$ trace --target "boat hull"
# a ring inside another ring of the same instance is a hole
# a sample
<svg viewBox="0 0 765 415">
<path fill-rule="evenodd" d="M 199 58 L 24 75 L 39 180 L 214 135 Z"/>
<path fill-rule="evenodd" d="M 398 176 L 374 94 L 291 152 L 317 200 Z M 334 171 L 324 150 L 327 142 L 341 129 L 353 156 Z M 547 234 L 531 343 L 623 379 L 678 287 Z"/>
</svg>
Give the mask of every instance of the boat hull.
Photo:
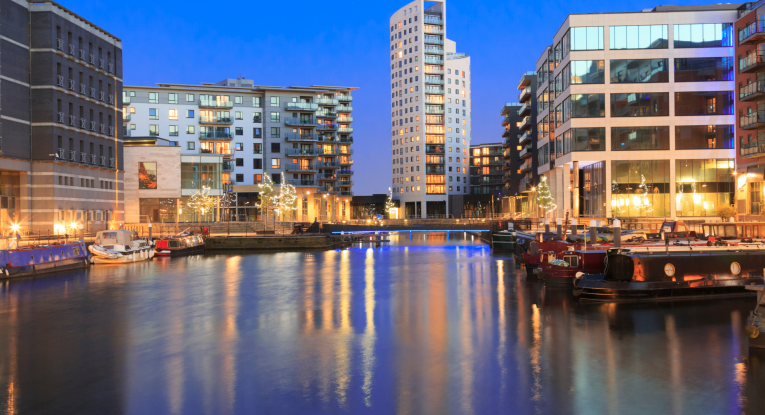
<svg viewBox="0 0 765 415">
<path fill-rule="evenodd" d="M 166 257 L 171 257 L 189 255 L 199 253 L 204 253 L 205 249 L 204 244 L 199 246 L 189 247 L 177 249 L 163 248 L 155 248 L 155 256 Z"/>
<path fill-rule="evenodd" d="M 83 242 L 26 249 L 13 249 L 0 251 L 0 278 L 10 278 L 34 276 L 79 269 L 88 268 L 88 255 Z"/>
<path fill-rule="evenodd" d="M 146 261 L 151 260 L 154 256 L 154 251 L 149 247 L 142 248 L 127 252 L 119 252 L 123 256 L 116 258 L 107 258 L 94 255 L 91 256 L 91 263 L 96 264 L 121 264 Z"/>
</svg>

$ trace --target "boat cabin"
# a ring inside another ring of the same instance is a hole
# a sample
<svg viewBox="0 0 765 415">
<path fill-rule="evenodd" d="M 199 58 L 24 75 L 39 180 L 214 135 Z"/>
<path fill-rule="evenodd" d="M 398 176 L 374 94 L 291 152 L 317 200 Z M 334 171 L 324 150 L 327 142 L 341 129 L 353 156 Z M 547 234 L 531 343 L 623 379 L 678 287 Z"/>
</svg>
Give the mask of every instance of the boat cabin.
<svg viewBox="0 0 765 415">
<path fill-rule="evenodd" d="M 757 222 L 720 222 L 718 223 L 711 223 L 703 224 L 703 232 L 705 238 L 713 237 L 721 239 L 740 239 L 765 238 L 765 223 Z"/>
<path fill-rule="evenodd" d="M 140 239 L 135 231 L 121 230 L 107 230 L 103 231 L 99 231 L 96 236 L 95 244 L 106 249 L 115 249 L 115 247 L 126 247 L 137 248 L 147 246 L 146 242 Z"/>
</svg>

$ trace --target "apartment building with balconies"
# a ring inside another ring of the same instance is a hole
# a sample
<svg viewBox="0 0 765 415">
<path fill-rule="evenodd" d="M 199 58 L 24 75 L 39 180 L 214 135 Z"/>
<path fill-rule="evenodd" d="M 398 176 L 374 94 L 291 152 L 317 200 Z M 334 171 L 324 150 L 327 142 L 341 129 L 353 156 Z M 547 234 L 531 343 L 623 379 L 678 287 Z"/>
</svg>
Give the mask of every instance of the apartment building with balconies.
<svg viewBox="0 0 765 415">
<path fill-rule="evenodd" d="M 252 203 L 238 207 L 234 215 L 237 220 L 260 220 L 260 211 L 256 206 L 259 185 L 269 178 L 278 187 L 284 180 L 295 187 L 298 195 L 297 221 L 350 219 L 350 199 L 353 195 L 353 142 L 352 91 L 357 88 L 329 86 L 285 87 L 255 85 L 251 79 L 238 78 L 197 85 L 159 84 L 155 87 L 131 86 L 125 88 L 125 111 L 124 127 L 126 135 L 154 136 L 177 142 L 181 149 L 181 204 L 203 187 L 208 188 L 211 195 L 218 197 L 229 191 L 236 193 L 238 201 L 246 200 Z M 194 221 L 194 217 L 181 217 L 179 221 Z M 206 220 L 219 220 L 214 216 Z"/>
<path fill-rule="evenodd" d="M 738 17 L 739 5 L 719 4 L 696 6 L 661 6 L 633 13 L 608 13 L 569 15 L 555 34 L 552 44 L 537 62 L 539 72 L 548 67 L 547 81 L 540 84 L 540 101 L 547 94 L 547 103 L 540 104 L 544 110 L 539 113 L 538 173 L 546 175 L 558 208 L 551 216 L 563 217 L 568 212 L 574 216 L 611 217 L 715 217 L 718 207 L 732 204 L 734 199 L 733 98 L 733 24 Z"/>
<path fill-rule="evenodd" d="M 735 57 L 738 66 L 735 75 L 738 98 L 735 112 L 738 122 L 736 129 L 736 203 L 737 211 L 740 216 L 747 215 L 757 216 L 761 219 L 765 213 L 765 119 L 765 15 L 765 2 L 760 1 L 746 4 L 739 9 L 739 17 L 735 24 Z"/>
<path fill-rule="evenodd" d="M 0 24 L 2 28 L 0 67 L 2 98 L 0 148 L 0 231 L 4 231 L 13 223 L 18 223 L 23 232 L 60 233 L 71 232 L 73 227 L 94 231 L 117 225 L 123 221 L 124 209 L 122 191 L 122 131 L 115 125 L 122 117 L 119 98 L 122 87 L 122 45 L 119 39 L 70 10 L 52 1 L 33 3 L 8 1 L 3 3 Z"/>
<path fill-rule="evenodd" d="M 470 56 L 456 51 L 456 43 L 446 38 L 446 1 L 428 2 L 419 0 L 410 3 L 398 10 L 390 19 L 391 70 L 392 184 L 394 198 L 400 200 L 405 217 L 445 217 L 451 214 L 448 196 L 469 194 L 468 150 L 471 142 L 471 103 Z"/>
</svg>

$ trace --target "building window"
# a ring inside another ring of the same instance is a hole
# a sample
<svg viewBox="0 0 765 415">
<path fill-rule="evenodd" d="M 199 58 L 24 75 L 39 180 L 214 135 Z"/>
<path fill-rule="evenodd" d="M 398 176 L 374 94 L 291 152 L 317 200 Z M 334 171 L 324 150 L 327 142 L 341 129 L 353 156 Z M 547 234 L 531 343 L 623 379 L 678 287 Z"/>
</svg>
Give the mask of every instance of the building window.
<svg viewBox="0 0 765 415">
<path fill-rule="evenodd" d="M 280 136 L 280 127 L 271 127 L 271 138 L 279 138 Z"/>
<path fill-rule="evenodd" d="M 241 111 L 235 111 L 235 119 L 238 120 L 243 120 L 243 112 Z"/>
<path fill-rule="evenodd" d="M 614 216 L 669 216 L 669 182 L 670 172 L 668 160 L 631 160 L 629 161 L 612 161 L 611 169 L 612 173 L 612 190 L 611 209 Z"/>
<path fill-rule="evenodd" d="M 281 175 L 277 173 L 273 173 L 272 175 L 271 173 L 272 182 L 275 184 L 281 184 Z"/>
<path fill-rule="evenodd" d="M 169 128 L 169 136 L 178 136 L 179 134 L 179 129 L 177 125 L 170 125 Z"/>
<path fill-rule="evenodd" d="M 271 152 L 274 153 L 280 153 L 280 143 L 271 143 Z"/>
<path fill-rule="evenodd" d="M 159 134 L 159 125 L 154 124 L 150 124 L 152 125 L 149 125 L 149 132 L 150 136 L 158 136 Z"/>
<path fill-rule="evenodd" d="M 656 116 L 669 116 L 669 93 L 623 93 L 621 94 L 611 94 L 611 117 L 633 117 Z"/>
<path fill-rule="evenodd" d="M 260 128 L 253 128 L 253 138 L 262 138 L 262 129 Z"/>
<path fill-rule="evenodd" d="M 278 97 L 272 97 L 274 96 L 270 97 L 270 106 L 273 107 L 280 107 L 280 98 Z"/>
<path fill-rule="evenodd" d="M 244 165 L 243 159 L 241 158 L 236 158 L 235 161 L 235 165 L 238 167 L 243 167 Z"/>
<path fill-rule="evenodd" d="M 278 112 L 271 112 L 270 114 L 270 118 L 271 122 L 277 123 L 280 122 L 280 113 Z"/>
<path fill-rule="evenodd" d="M 254 143 L 253 146 L 253 154 L 262 154 L 262 143 Z"/>
<path fill-rule="evenodd" d="M 195 117 L 194 113 L 195 114 L 194 110 L 187 110 L 187 118 L 195 118 Z"/>
<path fill-rule="evenodd" d="M 259 170 L 263 168 L 262 163 L 262 159 L 260 158 L 257 158 L 253 159 L 253 169 Z"/>
<path fill-rule="evenodd" d="M 195 150 L 195 142 L 187 142 L 187 150 Z"/>
<path fill-rule="evenodd" d="M 699 125 L 697 126 L 679 126 L 675 127 L 675 150 L 686 149 L 734 149 L 734 129 L 732 125 Z"/>
<path fill-rule="evenodd" d="M 157 109 L 153 108 L 150 108 L 149 111 L 149 119 L 152 120 L 158 120 L 158 113 Z"/>
<path fill-rule="evenodd" d="M 271 168 L 280 168 L 280 158 L 272 158 L 271 161 Z"/>
<path fill-rule="evenodd" d="M 240 183 L 244 181 L 244 175 L 242 174 L 236 174 L 235 177 L 237 183 Z"/>
<path fill-rule="evenodd" d="M 158 93 L 156 92 L 149 92 L 149 103 L 158 103 Z"/>
<path fill-rule="evenodd" d="M 700 92 L 675 92 L 675 116 L 706 115 L 729 115 L 733 114 L 734 100 L 732 91 L 722 91 Z"/>
<path fill-rule="evenodd" d="M 262 113 L 260 112 L 255 112 L 257 113 L 253 113 L 253 123 L 262 123 Z"/>
<path fill-rule="evenodd" d="M 186 102 L 194 102 L 194 94 L 186 94 Z"/>
<path fill-rule="evenodd" d="M 668 48 L 668 25 L 647 25 L 645 26 L 613 26 L 609 27 L 609 39 L 610 49 L 614 50 L 621 49 L 664 49 Z"/>
<path fill-rule="evenodd" d="M 683 160 L 677 159 L 676 164 L 676 216 L 716 216 L 719 206 L 728 206 L 732 204 L 735 190 L 734 159 L 705 159 Z"/>
<path fill-rule="evenodd" d="M 190 125 L 186 127 L 186 133 L 189 134 L 195 134 L 195 126 L 191 125 Z"/>
<path fill-rule="evenodd" d="M 262 104 L 261 97 L 252 97 L 252 106 L 258 108 L 262 107 Z"/>
<path fill-rule="evenodd" d="M 733 71 L 733 57 L 714 57 L 712 58 L 691 58 L 675 59 L 675 82 L 723 81 L 730 81 L 734 80 Z"/>
<path fill-rule="evenodd" d="M 169 108 L 168 113 L 169 120 L 178 120 L 178 110 L 176 109 L 170 109 Z"/>
<path fill-rule="evenodd" d="M 139 162 L 139 170 L 138 175 L 139 189 L 157 189 L 157 162 Z"/>
<path fill-rule="evenodd" d="M 668 59 L 630 59 L 626 60 L 610 60 L 610 77 L 611 83 L 665 83 L 669 81 L 668 76 Z"/>
<path fill-rule="evenodd" d="M 669 150 L 669 126 L 662 126 L 660 127 L 611 127 L 611 151 L 617 151 L 644 150 Z"/>
<path fill-rule="evenodd" d="M 243 136 L 243 127 L 235 127 L 235 135 L 242 136 Z"/>
<path fill-rule="evenodd" d="M 236 143 L 235 146 L 235 151 L 243 151 L 243 143 Z"/>
<path fill-rule="evenodd" d="M 243 100 L 242 96 L 235 96 L 235 104 L 242 104 Z"/>
<path fill-rule="evenodd" d="M 169 93 L 168 96 L 168 100 L 169 104 L 177 104 L 178 102 L 178 94 L 176 93 Z"/>
<path fill-rule="evenodd" d="M 253 180 L 255 184 L 257 184 L 262 183 L 262 179 L 263 175 L 261 174 L 254 174 L 254 180 Z"/>
<path fill-rule="evenodd" d="M 674 35 L 674 48 L 698 48 L 721 47 L 733 47 L 733 24 L 729 23 L 711 23 L 709 24 L 690 24 L 674 25 L 673 31 Z"/>
</svg>

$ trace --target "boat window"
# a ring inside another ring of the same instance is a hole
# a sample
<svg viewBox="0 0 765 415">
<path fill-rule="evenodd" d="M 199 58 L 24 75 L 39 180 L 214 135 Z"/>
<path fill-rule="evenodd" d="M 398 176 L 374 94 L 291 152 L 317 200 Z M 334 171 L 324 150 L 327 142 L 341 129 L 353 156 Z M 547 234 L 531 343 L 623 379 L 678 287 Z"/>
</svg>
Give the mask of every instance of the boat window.
<svg viewBox="0 0 765 415">
<path fill-rule="evenodd" d="M 751 233 L 751 226 L 746 225 L 744 229 L 744 233 L 745 237 L 750 238 L 752 236 Z"/>
<path fill-rule="evenodd" d="M 578 257 L 576 256 L 568 256 L 565 261 L 569 263 L 569 267 L 573 267 L 574 268 L 578 267 Z"/>
<path fill-rule="evenodd" d="M 743 237 L 743 225 L 737 225 L 736 228 L 737 232 L 736 237 L 740 238 Z"/>
<path fill-rule="evenodd" d="M 716 226 L 709 226 L 705 225 L 704 227 L 703 225 L 704 235 L 705 237 L 714 236 L 715 236 L 716 232 L 715 231 Z"/>
<path fill-rule="evenodd" d="M 736 231 L 736 227 L 732 225 L 728 225 L 724 226 L 725 230 L 724 235 L 722 232 L 720 236 L 731 237 L 735 238 L 737 236 Z"/>
<path fill-rule="evenodd" d="M 678 223 L 676 227 L 676 232 L 687 232 L 688 230 L 687 226 L 683 223 Z"/>
<path fill-rule="evenodd" d="M 759 234 L 758 230 L 759 230 L 757 225 L 752 225 L 752 237 L 759 237 Z"/>
<path fill-rule="evenodd" d="M 178 241 L 172 240 L 174 241 L 169 241 L 168 246 L 171 248 L 178 248 L 179 244 L 178 245 Z"/>
</svg>

